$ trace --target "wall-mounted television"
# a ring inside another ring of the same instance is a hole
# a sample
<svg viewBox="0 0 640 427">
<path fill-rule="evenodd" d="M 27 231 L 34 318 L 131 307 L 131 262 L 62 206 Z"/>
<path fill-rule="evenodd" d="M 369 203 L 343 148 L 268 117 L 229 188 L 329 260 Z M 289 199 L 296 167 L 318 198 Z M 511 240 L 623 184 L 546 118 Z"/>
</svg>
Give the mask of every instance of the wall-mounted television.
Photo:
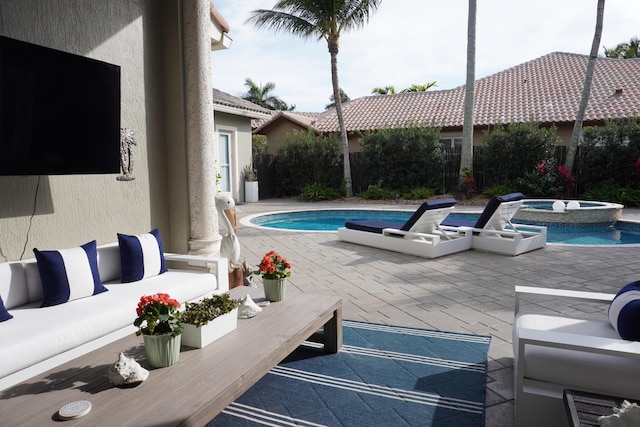
<svg viewBox="0 0 640 427">
<path fill-rule="evenodd" d="M 0 175 L 38 175 L 103 174 L 120 173 L 120 67 L 115 65 L 93 59 L 0 36 Z"/>
</svg>

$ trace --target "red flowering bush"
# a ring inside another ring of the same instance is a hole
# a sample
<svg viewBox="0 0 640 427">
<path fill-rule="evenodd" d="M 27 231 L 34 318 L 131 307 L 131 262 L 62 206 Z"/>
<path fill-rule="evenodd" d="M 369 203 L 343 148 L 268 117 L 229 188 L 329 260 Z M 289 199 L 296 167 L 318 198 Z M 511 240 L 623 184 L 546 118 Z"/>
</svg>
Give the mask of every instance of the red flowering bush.
<svg viewBox="0 0 640 427">
<path fill-rule="evenodd" d="M 260 274 L 263 278 L 270 279 L 281 279 L 286 277 L 290 277 L 291 273 L 290 271 L 291 267 L 287 260 L 274 250 L 271 250 L 264 255 L 259 266 L 258 264 L 259 269 L 253 273 L 256 274 Z"/>
<path fill-rule="evenodd" d="M 152 295 L 146 295 L 141 297 L 136 309 L 137 317 L 134 322 L 134 326 L 139 328 L 135 335 L 160 335 L 169 333 L 173 336 L 179 335 L 183 329 L 179 322 L 179 313 L 180 303 L 165 293 L 159 293 Z"/>
<path fill-rule="evenodd" d="M 525 172 L 523 177 L 517 180 L 517 184 L 528 196 L 539 197 L 569 197 L 573 194 L 575 183 L 575 178 L 564 165 L 556 165 L 554 161 L 540 161 L 531 172 Z"/>
</svg>

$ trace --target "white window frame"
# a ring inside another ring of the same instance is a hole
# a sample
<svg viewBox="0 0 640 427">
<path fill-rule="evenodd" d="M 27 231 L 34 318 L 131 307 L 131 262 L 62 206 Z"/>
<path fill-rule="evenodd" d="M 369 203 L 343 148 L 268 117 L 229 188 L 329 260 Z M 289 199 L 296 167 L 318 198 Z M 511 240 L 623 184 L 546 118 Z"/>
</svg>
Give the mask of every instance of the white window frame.
<svg viewBox="0 0 640 427">
<path fill-rule="evenodd" d="M 221 194 L 230 194 L 234 200 L 239 200 L 239 180 L 238 157 L 238 147 L 237 128 L 229 126 L 217 126 L 216 131 L 216 138 L 219 150 L 221 142 L 221 136 L 226 135 L 228 138 L 227 142 L 228 146 L 229 160 L 229 191 L 225 191 L 221 188 L 218 189 Z M 221 159 L 219 159 L 218 169 L 221 174 L 223 165 Z M 221 158 L 222 153 L 218 152 Z"/>
</svg>

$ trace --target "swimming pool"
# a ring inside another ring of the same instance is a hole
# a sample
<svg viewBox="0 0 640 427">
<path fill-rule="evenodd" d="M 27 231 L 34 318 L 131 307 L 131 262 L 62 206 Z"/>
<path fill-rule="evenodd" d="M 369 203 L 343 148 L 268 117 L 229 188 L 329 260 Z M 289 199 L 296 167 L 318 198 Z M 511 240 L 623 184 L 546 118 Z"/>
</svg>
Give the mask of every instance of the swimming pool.
<svg viewBox="0 0 640 427">
<path fill-rule="evenodd" d="M 252 215 L 241 219 L 242 223 L 249 226 L 304 232 L 334 232 L 347 221 L 355 221 L 371 219 L 376 219 L 405 223 L 414 211 L 363 209 L 327 209 L 322 210 L 288 211 Z M 547 242 L 553 244 L 584 245 L 640 245 L 640 223 L 629 221 L 618 221 L 613 224 L 582 224 L 536 223 L 520 221 L 515 221 L 522 224 L 541 225 L 548 226 Z M 455 212 L 450 217 L 461 219 L 477 219 L 479 214 Z"/>
</svg>

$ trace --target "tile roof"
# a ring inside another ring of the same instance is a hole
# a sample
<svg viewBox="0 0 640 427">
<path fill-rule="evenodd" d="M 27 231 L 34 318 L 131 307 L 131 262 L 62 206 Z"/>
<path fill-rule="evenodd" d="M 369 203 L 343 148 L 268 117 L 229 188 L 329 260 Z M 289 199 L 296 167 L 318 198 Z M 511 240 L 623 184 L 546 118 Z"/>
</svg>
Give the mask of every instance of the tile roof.
<svg viewBox="0 0 640 427">
<path fill-rule="evenodd" d="M 532 119 L 545 123 L 574 122 L 580 100 L 588 59 L 588 55 L 555 52 L 475 81 L 475 126 L 489 125 L 497 122 L 526 121 Z M 463 127 L 464 86 L 446 90 L 367 96 L 350 101 L 343 105 L 345 123 L 349 132 L 388 127 L 400 127 L 410 123 L 433 124 L 445 127 Z M 640 85 L 637 80 L 640 75 L 640 59 L 621 59 L 597 58 L 589 102 L 584 121 L 600 121 L 606 118 L 624 118 L 640 111 Z M 323 132 L 339 131 L 335 109 L 319 114 L 313 125 L 316 130 Z"/>
<path fill-rule="evenodd" d="M 251 112 L 263 114 L 271 114 L 271 110 L 261 107 L 261 106 L 241 98 L 226 93 L 214 88 L 213 91 L 213 96 L 214 110 L 216 105 L 228 107 L 235 109 L 248 111 Z"/>
<path fill-rule="evenodd" d="M 293 122 L 305 128 L 311 127 L 316 120 L 322 113 L 308 112 L 298 112 L 284 111 L 280 110 L 276 111 L 271 110 L 272 117 L 267 119 L 253 120 L 252 123 L 252 128 L 254 132 L 258 132 L 267 126 L 273 124 L 276 120 L 285 119 Z"/>
</svg>

